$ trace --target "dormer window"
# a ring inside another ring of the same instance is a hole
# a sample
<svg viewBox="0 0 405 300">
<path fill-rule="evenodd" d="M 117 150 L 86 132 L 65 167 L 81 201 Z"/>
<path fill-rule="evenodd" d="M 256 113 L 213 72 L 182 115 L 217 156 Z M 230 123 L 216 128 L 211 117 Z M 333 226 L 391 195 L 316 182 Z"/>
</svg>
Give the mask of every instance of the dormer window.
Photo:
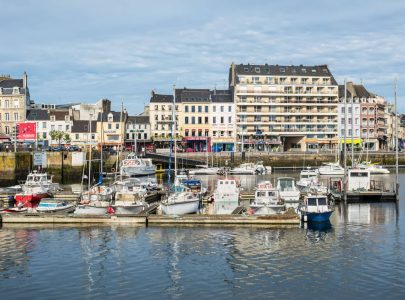
<svg viewBox="0 0 405 300">
<path fill-rule="evenodd" d="M 113 116 L 111 112 L 109 115 L 108 113 L 108 122 L 113 122 Z"/>
<path fill-rule="evenodd" d="M 13 90 L 13 94 L 19 94 L 19 88 L 18 87 L 14 87 Z"/>
</svg>

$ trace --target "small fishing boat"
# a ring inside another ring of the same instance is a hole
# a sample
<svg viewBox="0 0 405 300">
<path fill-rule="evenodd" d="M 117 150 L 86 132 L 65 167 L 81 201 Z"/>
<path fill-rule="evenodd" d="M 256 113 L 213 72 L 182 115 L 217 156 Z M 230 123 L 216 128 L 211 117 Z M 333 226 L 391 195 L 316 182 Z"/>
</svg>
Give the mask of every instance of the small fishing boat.
<svg viewBox="0 0 405 300">
<path fill-rule="evenodd" d="M 21 186 L 22 191 L 24 191 L 31 188 L 32 187 L 36 187 L 40 186 L 52 193 L 62 190 L 59 184 L 53 182 L 53 176 L 48 176 L 47 172 L 41 173 L 40 173 L 34 170 L 34 171 L 29 173 L 25 181 Z"/>
<path fill-rule="evenodd" d="M 280 198 L 283 200 L 285 205 L 287 209 L 291 207 L 292 208 L 297 209 L 300 202 L 300 192 L 297 188 L 295 184 L 295 179 L 291 177 L 281 177 L 277 179 L 277 184 L 276 188 L 279 192 Z"/>
<path fill-rule="evenodd" d="M 216 189 L 214 193 L 214 207 L 213 214 L 231 214 L 239 205 L 239 200 L 240 190 L 239 185 L 236 179 L 226 178 L 224 179 L 218 179 Z"/>
<path fill-rule="evenodd" d="M 23 192 L 15 194 L 16 207 L 20 206 L 25 207 L 30 209 L 34 209 L 37 208 L 40 202 L 43 198 L 47 198 L 51 196 L 51 194 L 48 189 L 40 185 L 35 185 L 37 186 L 24 187 Z"/>
<path fill-rule="evenodd" d="M 137 176 L 141 176 L 154 175 L 156 172 L 156 166 L 152 163 L 152 159 L 146 158 L 138 158 L 136 154 L 135 153 L 131 153 L 127 155 L 127 156 L 122 162 L 120 166 L 121 174 L 121 175 L 125 175 L 131 177 Z"/>
<path fill-rule="evenodd" d="M 273 187 L 269 180 L 264 182 L 259 183 L 256 189 L 255 195 L 255 199 L 249 207 L 248 213 L 256 215 L 271 215 L 281 213 L 285 208 L 283 202 L 280 197 L 278 190 Z"/>
<path fill-rule="evenodd" d="M 37 212 L 42 213 L 69 213 L 74 211 L 75 209 L 75 205 L 71 203 L 69 203 L 65 201 L 58 201 L 47 199 L 45 199 L 41 201 L 39 205 L 36 209 Z"/>
<path fill-rule="evenodd" d="M 320 167 L 319 167 L 318 171 L 320 175 L 344 175 L 344 168 L 340 166 L 339 162 L 335 162 L 333 163 L 324 163 L 324 165 Z"/>
<path fill-rule="evenodd" d="M 326 196 L 322 195 L 321 196 L 317 195 L 308 195 L 304 197 L 304 203 L 300 205 L 299 210 L 302 216 L 306 217 L 307 222 L 327 222 L 332 214 L 334 210 L 333 206 L 328 205 L 328 201 Z"/>
<path fill-rule="evenodd" d="M 148 192 L 147 188 L 144 186 L 148 184 L 138 178 L 126 178 L 121 176 L 114 184 L 115 194 L 115 198 L 112 204 L 109 209 L 109 213 L 122 214 L 136 214 L 140 212 L 145 209 L 148 205 L 144 200 Z"/>
</svg>

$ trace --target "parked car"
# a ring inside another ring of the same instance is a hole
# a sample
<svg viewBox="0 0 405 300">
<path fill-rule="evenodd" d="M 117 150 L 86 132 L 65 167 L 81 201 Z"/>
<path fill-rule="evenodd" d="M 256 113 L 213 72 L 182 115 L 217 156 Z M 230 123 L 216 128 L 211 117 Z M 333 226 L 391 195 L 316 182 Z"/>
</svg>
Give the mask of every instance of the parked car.
<svg viewBox="0 0 405 300">
<path fill-rule="evenodd" d="M 66 150 L 69 151 L 80 151 L 80 148 L 76 145 L 70 145 L 66 147 Z"/>
<path fill-rule="evenodd" d="M 49 151 L 61 151 L 65 149 L 61 146 L 53 146 L 49 148 Z"/>
</svg>

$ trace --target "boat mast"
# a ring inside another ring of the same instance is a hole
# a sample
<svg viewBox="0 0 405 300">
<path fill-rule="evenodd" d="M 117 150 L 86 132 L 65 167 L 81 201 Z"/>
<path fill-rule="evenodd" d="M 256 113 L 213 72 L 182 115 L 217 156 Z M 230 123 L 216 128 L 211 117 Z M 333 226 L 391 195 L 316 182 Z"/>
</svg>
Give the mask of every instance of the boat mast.
<svg viewBox="0 0 405 300">
<path fill-rule="evenodd" d="M 399 157 L 398 153 L 399 149 L 398 140 L 398 125 L 397 106 L 397 78 L 395 78 L 394 89 L 394 96 L 395 114 L 394 118 L 395 122 L 395 142 L 394 142 L 396 157 L 396 190 L 395 190 L 397 202 L 399 199 L 399 175 L 398 177 L 399 172 L 398 168 L 399 162 Z"/>
<path fill-rule="evenodd" d="M 174 164 L 175 170 L 175 179 L 177 175 L 177 138 L 176 134 L 177 130 L 176 125 L 177 127 L 176 118 L 176 102 L 175 87 L 175 83 L 173 86 L 173 99 L 172 116 L 173 120 L 172 121 L 174 126 L 173 127 L 174 131 L 173 136 L 174 134 L 174 154 L 175 166 Z"/>
<path fill-rule="evenodd" d="M 88 177 L 88 190 L 89 200 L 90 198 L 91 178 L 91 170 L 92 152 L 91 139 L 92 123 L 93 114 L 91 113 L 90 112 L 89 125 L 89 132 L 88 136 L 89 146 L 89 160 Z"/>
<path fill-rule="evenodd" d="M 346 157 L 347 153 L 346 140 L 347 120 L 347 83 L 345 78 L 344 83 L 344 143 L 343 141 L 344 153 L 343 157 L 344 161 L 343 163 L 344 165 L 344 174 L 343 191 L 344 199 L 346 202 L 346 198 L 347 178 L 347 162 Z"/>
<path fill-rule="evenodd" d="M 116 175 L 117 175 L 119 164 L 119 158 L 121 153 L 120 153 L 122 148 L 122 144 L 120 145 L 118 144 L 117 154 L 116 159 Z M 123 99 L 121 103 L 120 121 L 120 139 L 119 139 L 120 141 L 122 136 L 121 134 L 122 130 L 121 126 L 122 126 L 123 107 Z"/>
<path fill-rule="evenodd" d="M 104 133 L 103 128 L 103 118 L 101 117 L 101 142 L 100 159 L 101 159 L 100 162 L 100 175 L 103 176 L 103 137 Z M 104 110 L 102 110 L 102 112 L 101 116 L 103 115 Z"/>
<path fill-rule="evenodd" d="M 351 153 L 352 169 L 354 166 L 354 102 L 353 95 L 351 95 L 351 127 L 352 131 L 351 140 Z"/>
</svg>

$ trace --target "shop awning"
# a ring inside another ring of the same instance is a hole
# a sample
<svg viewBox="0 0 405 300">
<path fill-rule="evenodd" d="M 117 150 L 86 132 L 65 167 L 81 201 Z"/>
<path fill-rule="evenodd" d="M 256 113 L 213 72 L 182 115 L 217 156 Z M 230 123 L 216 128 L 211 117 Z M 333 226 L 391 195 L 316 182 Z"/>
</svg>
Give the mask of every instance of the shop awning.
<svg viewBox="0 0 405 300">
<path fill-rule="evenodd" d="M 353 140 L 354 145 L 355 144 L 361 144 L 362 142 L 362 140 L 360 139 L 352 139 L 354 140 L 350 139 L 346 139 L 346 144 L 351 144 Z M 341 140 L 342 145 L 344 142 L 344 140 Z"/>
</svg>

